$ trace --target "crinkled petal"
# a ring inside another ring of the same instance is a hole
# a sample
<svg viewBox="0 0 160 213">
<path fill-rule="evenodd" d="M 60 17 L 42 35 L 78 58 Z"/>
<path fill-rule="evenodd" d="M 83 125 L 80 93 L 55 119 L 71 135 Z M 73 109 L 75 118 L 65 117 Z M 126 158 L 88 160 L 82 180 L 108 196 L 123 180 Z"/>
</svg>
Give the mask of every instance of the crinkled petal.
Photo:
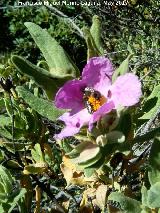
<svg viewBox="0 0 160 213">
<path fill-rule="evenodd" d="M 92 128 L 94 123 L 98 121 L 101 117 L 108 113 L 113 109 L 115 108 L 114 102 L 112 101 L 108 102 L 107 102 L 103 105 L 95 112 L 93 113 L 91 118 L 89 122 L 89 130 L 90 132 Z"/>
<path fill-rule="evenodd" d="M 83 90 L 85 87 L 86 86 L 84 82 L 80 80 L 71 80 L 67 82 L 66 82 L 63 87 L 60 88 L 56 95 L 55 100 L 55 104 L 57 108 L 68 109 L 73 109 L 77 111 L 78 111 L 84 107 L 83 100 Z"/>
<path fill-rule="evenodd" d="M 111 99 L 114 101 L 116 108 L 120 105 L 123 106 L 130 106 L 134 105 L 139 102 L 139 100 L 142 94 L 141 86 L 141 82 L 140 81 L 136 75 L 131 73 L 127 73 L 127 74 L 120 76 L 119 76 L 111 87 L 110 89 L 111 91 Z"/>
<path fill-rule="evenodd" d="M 89 120 L 90 120 L 91 114 L 88 113 L 87 109 L 84 109 L 72 115 L 72 111 L 70 114 L 70 112 L 64 113 L 61 117 L 60 115 L 59 120 L 63 121 L 64 122 L 66 126 L 64 128 L 60 133 L 55 136 L 56 139 L 62 139 L 66 137 L 72 136 L 78 133 L 79 132 L 81 127 L 87 124 L 88 124 Z"/>
<path fill-rule="evenodd" d="M 100 92 L 105 96 L 106 96 L 106 91 L 109 85 L 111 85 L 111 81 L 113 72 L 113 68 L 112 64 L 109 59 L 108 59 L 104 57 L 94 57 L 90 59 L 84 68 L 82 74 L 82 81 L 83 79 L 86 83 L 88 87 L 92 87 Z"/>
</svg>

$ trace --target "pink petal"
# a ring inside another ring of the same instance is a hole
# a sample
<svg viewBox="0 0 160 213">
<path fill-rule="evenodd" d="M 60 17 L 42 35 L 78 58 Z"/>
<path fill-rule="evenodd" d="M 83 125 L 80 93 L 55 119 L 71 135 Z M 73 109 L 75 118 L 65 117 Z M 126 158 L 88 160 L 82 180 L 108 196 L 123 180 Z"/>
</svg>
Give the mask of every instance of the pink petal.
<svg viewBox="0 0 160 213">
<path fill-rule="evenodd" d="M 89 120 L 90 120 L 91 114 L 88 113 L 87 109 L 84 109 L 80 111 L 75 114 L 72 115 L 72 112 L 70 112 L 64 113 L 60 118 L 59 116 L 59 120 L 64 121 L 66 126 L 64 128 L 61 132 L 61 133 L 58 134 L 54 137 L 57 139 L 62 139 L 66 137 L 72 136 L 78 133 L 79 132 L 81 127 L 87 124 L 88 124 Z"/>
<path fill-rule="evenodd" d="M 112 76 L 113 72 L 113 67 L 109 59 L 108 59 L 104 57 L 94 57 L 90 59 L 84 68 L 82 74 L 82 81 L 83 79 L 86 83 L 88 87 L 92 87 L 100 92 L 105 96 L 106 96 L 106 91 L 108 87 L 111 83 Z"/>
<path fill-rule="evenodd" d="M 103 105 L 95 112 L 93 113 L 91 118 L 89 122 L 89 130 L 90 132 L 93 127 L 93 124 L 98 121 L 101 117 L 108 113 L 113 109 L 114 109 L 115 105 L 114 105 L 113 101 L 109 101 L 111 102 L 107 102 Z"/>
<path fill-rule="evenodd" d="M 77 111 L 83 108 L 84 107 L 83 100 L 83 90 L 85 87 L 86 86 L 83 81 L 77 80 L 71 80 L 67 82 L 66 82 L 63 87 L 60 88 L 56 95 L 55 100 L 55 104 L 57 108 L 68 109 L 73 109 Z"/>
<path fill-rule="evenodd" d="M 111 99 L 114 101 L 116 108 L 120 105 L 123 106 L 130 106 L 134 105 L 139 102 L 139 100 L 142 94 L 141 88 L 141 84 L 138 78 L 135 74 L 129 73 L 126 74 L 121 76 L 119 76 L 111 87 L 110 89 L 111 93 Z"/>
<path fill-rule="evenodd" d="M 78 133 L 80 129 L 76 128 L 74 128 L 71 126 L 68 126 L 64 127 L 64 128 L 59 134 L 55 134 L 54 138 L 57 140 L 57 139 L 61 140 L 66 137 L 72 136 Z"/>
</svg>

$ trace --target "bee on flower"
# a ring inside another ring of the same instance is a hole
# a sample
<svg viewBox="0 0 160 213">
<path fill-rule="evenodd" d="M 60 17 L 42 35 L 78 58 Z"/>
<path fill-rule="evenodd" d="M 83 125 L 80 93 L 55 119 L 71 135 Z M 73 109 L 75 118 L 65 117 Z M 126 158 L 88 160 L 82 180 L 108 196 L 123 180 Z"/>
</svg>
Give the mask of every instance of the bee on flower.
<svg viewBox="0 0 160 213">
<path fill-rule="evenodd" d="M 89 131 L 91 131 L 94 123 L 95 123 L 105 115 L 113 110 L 118 108 L 119 106 L 126 107 L 134 105 L 139 102 L 140 98 L 142 94 L 140 81 L 136 75 L 132 73 L 127 73 L 118 77 L 113 84 L 112 80 L 112 76 L 114 72 L 113 66 L 109 59 L 102 57 L 92 57 L 87 63 L 82 72 L 82 76 L 80 80 L 76 79 L 67 81 L 64 86 L 60 88 L 56 95 L 55 100 L 55 104 L 57 108 L 65 109 L 69 109 L 70 111 L 63 114 L 63 115 L 58 118 L 65 123 L 64 129 L 58 134 L 56 136 L 57 139 L 62 139 L 66 137 L 72 136 L 78 133 L 83 126 L 88 125 Z"/>
</svg>

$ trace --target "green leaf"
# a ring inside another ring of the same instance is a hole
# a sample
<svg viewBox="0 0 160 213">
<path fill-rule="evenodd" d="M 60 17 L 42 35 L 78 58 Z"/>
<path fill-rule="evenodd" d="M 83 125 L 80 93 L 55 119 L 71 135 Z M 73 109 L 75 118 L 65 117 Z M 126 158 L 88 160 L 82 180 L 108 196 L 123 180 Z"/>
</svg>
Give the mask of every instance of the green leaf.
<svg viewBox="0 0 160 213">
<path fill-rule="evenodd" d="M 19 142 L 15 142 L 15 149 L 18 151 L 25 151 L 23 150 L 30 148 L 28 147 L 32 145 L 32 143 L 30 142 L 25 143 L 23 140 L 23 142 L 17 141 Z M 9 141 L 2 140 L 1 143 L 4 147 L 5 146 L 8 150 L 13 151 L 14 151 L 14 147 L 12 142 L 7 142 Z"/>
<path fill-rule="evenodd" d="M 47 163 L 41 162 L 40 163 L 32 164 L 25 166 L 23 172 L 25 175 L 34 174 L 42 174 L 47 171 L 48 165 Z"/>
<path fill-rule="evenodd" d="M 152 168 L 157 169 L 159 169 L 160 171 L 160 138 L 155 138 L 155 139 L 152 145 L 149 158 L 149 164 L 150 164 Z"/>
<path fill-rule="evenodd" d="M 24 201 L 22 202 L 22 206 L 18 206 L 21 208 L 20 211 L 21 212 L 23 212 L 24 208 L 25 208 L 26 211 L 24 211 L 26 213 L 31 212 L 32 201 L 34 190 L 33 192 L 31 177 L 28 175 L 21 175 L 21 180 L 20 178 L 21 184 L 27 191 L 25 194 Z"/>
<path fill-rule="evenodd" d="M 3 109 L 4 111 L 5 106 L 3 98 L 0 98 L 0 113 Z"/>
<path fill-rule="evenodd" d="M 159 181 L 160 179 L 160 171 L 156 169 L 152 168 L 148 171 L 148 176 L 150 184 L 152 185 Z"/>
<path fill-rule="evenodd" d="M 11 72 L 11 67 L 9 66 L 6 67 L 4 64 L 0 64 L 0 76 L 5 78 L 9 77 L 9 76 Z M 0 87 L 0 91 L 1 93 L 1 89 Z M 4 62 L 3 61 L 3 63 L 4 63 Z"/>
<path fill-rule="evenodd" d="M 0 127 L 0 136 L 4 137 L 5 138 L 12 139 L 12 135 L 7 129 L 3 128 Z"/>
<path fill-rule="evenodd" d="M 3 115 L 0 115 L 0 126 L 2 127 L 7 126 L 11 124 L 11 118 Z"/>
<path fill-rule="evenodd" d="M 6 193 L 5 192 L 4 186 L 2 182 L 0 182 L 0 193 L 2 194 Z"/>
<path fill-rule="evenodd" d="M 4 160 L 4 155 L 3 151 L 0 150 L 0 161 Z"/>
<path fill-rule="evenodd" d="M 100 147 L 95 144 L 91 143 L 88 143 L 85 147 L 81 152 L 79 156 L 80 157 L 75 158 L 74 161 L 75 162 L 79 164 L 79 165 L 84 167 L 88 167 L 96 163 L 101 157 L 102 156 L 100 151 Z"/>
<path fill-rule="evenodd" d="M 84 141 L 82 141 L 82 142 L 73 148 L 72 149 L 71 151 L 66 154 L 69 155 L 71 159 L 72 158 L 77 157 L 85 148 L 88 144 L 88 142 Z"/>
<path fill-rule="evenodd" d="M 105 156 L 105 154 L 102 148 L 101 152 L 102 150 L 102 157 L 95 163 L 90 166 L 89 166 L 85 168 L 84 169 L 84 173 L 86 177 L 89 177 L 93 175 L 94 173 L 95 172 L 100 168 L 102 167 L 105 161 L 105 157 L 107 156 L 107 152 Z M 110 145 L 112 145 L 114 144 L 110 144 L 109 145 L 109 146 L 107 146 L 108 144 L 106 146 L 108 147 L 109 148 Z"/>
<path fill-rule="evenodd" d="M 149 158 L 149 163 L 151 167 L 151 169 L 148 173 L 149 179 L 151 185 L 155 184 L 158 180 L 159 182 L 160 174 L 160 140 L 159 138 L 155 138 L 155 139 L 152 145 Z"/>
<path fill-rule="evenodd" d="M 73 77 L 79 76 L 79 71 L 75 64 L 73 62 L 68 55 L 58 43 L 54 38 L 52 38 L 48 32 L 37 25 L 31 22 L 25 22 L 25 25 L 28 29 L 31 35 L 38 46 L 42 52 L 50 68 L 50 72 L 55 76 L 64 76 L 69 75 Z"/>
<path fill-rule="evenodd" d="M 12 112 L 13 114 L 12 110 L 10 97 L 9 97 L 8 93 L 4 93 L 4 100 L 3 98 L 5 105 L 5 107 L 9 116 L 12 117 Z"/>
<path fill-rule="evenodd" d="M 37 143 L 37 145 L 36 143 L 34 147 L 31 151 L 32 158 L 36 161 L 34 162 L 43 162 L 44 160 L 44 158 L 43 153 L 42 153 L 40 144 Z"/>
<path fill-rule="evenodd" d="M 94 168 L 91 167 L 93 166 L 84 168 L 84 173 L 85 177 L 89 178 L 90 177 L 93 175 L 96 169 Z"/>
<path fill-rule="evenodd" d="M 12 189 L 12 185 L 13 179 L 8 169 L 7 169 L 1 165 L 0 166 L 0 175 L 1 181 L 3 184 L 5 192 L 9 194 Z"/>
<path fill-rule="evenodd" d="M 148 206 L 151 208 L 159 208 L 160 206 L 160 182 L 158 182 L 153 185 L 151 187 L 148 191 Z"/>
<path fill-rule="evenodd" d="M 141 189 L 142 199 L 142 205 L 144 206 L 148 206 L 148 199 L 147 201 L 148 197 L 148 191 L 146 187 L 144 186 L 143 185 Z"/>
<path fill-rule="evenodd" d="M 23 98 L 26 103 L 34 110 L 36 111 L 41 115 L 49 119 L 50 120 L 55 121 L 58 117 L 64 113 L 64 110 L 60 110 L 55 107 L 54 104 L 46 100 L 39 98 L 35 96 L 30 92 L 23 87 L 22 86 L 18 86 L 17 88 L 16 86 L 16 90 L 21 98 Z"/>
<path fill-rule="evenodd" d="M 19 56 L 14 55 L 13 57 L 12 55 L 12 61 L 15 66 L 21 73 L 25 74 L 36 82 L 37 85 L 43 88 L 50 99 L 54 99 L 53 98 L 59 87 L 61 85 L 66 81 L 70 79 L 71 78 L 67 77 L 63 79 L 57 79 L 50 73 L 42 68 L 38 67 L 27 60 Z"/>
<path fill-rule="evenodd" d="M 114 131 L 110 132 L 104 135 L 99 135 L 96 140 L 96 142 L 99 146 L 103 146 L 103 148 L 106 144 L 119 143 L 123 143 L 125 140 L 125 136 L 122 132 L 118 131 Z"/>
<path fill-rule="evenodd" d="M 0 203 L 6 203 L 7 201 L 7 193 L 0 193 Z"/>
<path fill-rule="evenodd" d="M 122 62 L 118 68 L 119 69 L 116 69 L 112 77 L 112 81 L 114 82 L 117 78 L 119 75 L 123 75 L 128 72 L 129 66 L 129 62 L 130 58 L 134 55 L 133 54 L 129 54 L 127 58 Z"/>
<path fill-rule="evenodd" d="M 110 200 L 115 201 L 119 203 L 121 207 L 121 209 L 123 213 L 140 213 L 141 211 L 141 203 L 138 201 L 134 199 L 128 197 L 119 192 L 113 192 L 109 195 L 108 200 Z"/>
<path fill-rule="evenodd" d="M 139 213 L 151 213 L 150 209 L 149 208 L 145 208 Z"/>
<path fill-rule="evenodd" d="M 39 134 L 42 134 L 40 133 L 41 131 L 42 125 L 41 116 L 36 113 L 35 111 L 31 110 L 23 110 L 22 112 L 21 110 L 21 115 L 25 116 L 24 117 L 25 123 L 27 124 L 25 124 L 26 126 L 25 127 L 26 131 L 26 135 L 30 137 L 30 135 L 34 135 L 34 141 L 36 142 L 38 141 L 36 141 L 38 137 L 39 139 Z M 33 143 L 33 140 L 32 141 Z"/>
<path fill-rule="evenodd" d="M 19 212 L 24 213 L 32 212 L 31 211 L 31 209 L 28 210 L 26 206 L 26 202 L 24 198 L 24 197 L 20 199 L 18 203 L 18 206 Z M 25 195 L 26 195 L 26 194 L 25 193 Z"/>
<path fill-rule="evenodd" d="M 89 29 L 86 27 L 84 27 L 83 30 L 84 35 L 87 46 L 87 60 L 91 58 L 96 56 L 100 56 L 101 54 L 96 46 L 95 42 L 91 34 Z"/>
<path fill-rule="evenodd" d="M 23 57 L 15 55 L 13 55 L 11 59 L 16 68 L 22 73 L 24 73 L 28 75 L 29 77 L 33 77 L 31 78 L 40 85 L 43 85 L 42 79 L 48 81 L 48 80 L 52 80 L 52 83 L 55 76 L 51 74 L 51 73 L 44 69 L 31 63 L 31 62 L 26 59 L 23 58 Z M 38 81 L 37 79 L 38 77 Z"/>
<path fill-rule="evenodd" d="M 10 208 L 10 203 L 9 205 L 6 199 L 6 201 L 7 203 L 3 203 L 2 205 L 4 212 L 3 211 L 1 212 L 6 213 L 7 212 L 8 213 L 8 209 Z"/>
<path fill-rule="evenodd" d="M 91 34 L 97 48 L 102 55 L 104 52 L 102 45 L 101 34 L 101 24 L 100 17 L 99 17 L 96 15 L 94 15 L 92 19 L 92 25 L 90 31 Z"/>
<path fill-rule="evenodd" d="M 66 153 L 69 155 L 71 154 L 68 154 L 69 153 L 72 152 L 73 148 L 70 144 L 70 142 L 66 137 L 65 139 L 58 141 L 61 148 L 62 149 L 63 149 L 65 153 Z"/>
<path fill-rule="evenodd" d="M 11 202 L 11 207 L 9 208 L 8 213 L 11 213 L 14 208 L 18 203 L 20 200 L 21 199 L 25 196 L 26 190 L 25 188 L 22 188 L 19 193 L 16 197 L 14 197 L 12 204 Z"/>
<path fill-rule="evenodd" d="M 142 110 L 144 113 L 144 115 L 138 119 L 145 119 L 147 120 L 152 118 L 158 110 L 160 106 L 160 92 L 159 94 L 160 89 L 160 85 L 156 85 L 158 86 L 155 86 L 152 92 L 148 98 L 147 99 Z"/>
<path fill-rule="evenodd" d="M 128 136 L 131 130 L 132 124 L 131 116 L 130 113 L 125 112 L 121 114 L 119 122 L 117 128 L 116 126 L 116 130 L 120 131 L 121 132 L 125 135 L 126 138 L 128 138 Z"/>
<path fill-rule="evenodd" d="M 22 169 L 22 168 L 18 163 L 16 160 L 8 160 L 6 163 L 6 168 L 8 165 L 9 168 L 14 169 Z"/>
<path fill-rule="evenodd" d="M 1 213 L 5 213 L 5 211 L 1 203 L 0 207 L 0 211 Z"/>
<path fill-rule="evenodd" d="M 49 67 L 46 61 L 44 60 L 42 60 L 38 62 L 37 65 L 37 66 L 42 68 L 48 71 L 49 71 Z"/>
<path fill-rule="evenodd" d="M 123 143 L 125 140 L 125 136 L 122 132 L 118 131 L 113 131 L 111 132 L 106 135 L 106 139 L 108 140 L 108 143 Z"/>
<path fill-rule="evenodd" d="M 26 128 L 26 123 L 23 117 L 22 116 L 22 111 L 21 114 L 17 114 L 19 113 L 15 114 L 14 119 L 14 124 L 17 129 L 21 129 L 25 130 Z"/>
</svg>

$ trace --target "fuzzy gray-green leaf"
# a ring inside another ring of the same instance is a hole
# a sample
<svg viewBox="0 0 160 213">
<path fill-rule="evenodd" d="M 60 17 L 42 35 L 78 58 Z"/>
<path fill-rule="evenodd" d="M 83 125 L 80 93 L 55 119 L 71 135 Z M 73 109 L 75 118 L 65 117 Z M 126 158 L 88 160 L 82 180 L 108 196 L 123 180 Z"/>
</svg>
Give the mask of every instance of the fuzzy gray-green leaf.
<svg viewBox="0 0 160 213">
<path fill-rule="evenodd" d="M 53 98 L 54 93 L 57 91 L 57 84 L 55 79 L 54 78 L 52 74 L 51 74 L 47 71 L 39 67 L 38 67 L 27 60 L 19 56 L 14 55 L 13 57 L 12 55 L 12 61 L 15 66 L 21 73 L 25 74 L 30 78 L 34 80 L 38 86 L 42 87 L 46 92 L 48 94 L 49 98 Z"/>
<path fill-rule="evenodd" d="M 91 34 L 89 29 L 86 27 L 84 27 L 83 30 L 84 36 L 86 41 L 87 47 L 87 59 L 89 59 L 93 57 L 100 56 L 101 54 L 97 47 L 93 38 Z"/>
<path fill-rule="evenodd" d="M 20 97 L 24 99 L 24 100 L 32 109 L 36 111 L 41 115 L 49 119 L 50 120 L 55 121 L 58 117 L 64 113 L 64 110 L 60 110 L 55 107 L 53 103 L 43 99 L 39 98 L 35 96 L 30 92 L 28 90 L 21 86 L 18 86 L 16 89 Z"/>
<path fill-rule="evenodd" d="M 52 38 L 48 32 L 37 25 L 31 22 L 25 22 L 25 25 L 28 29 L 31 35 L 43 54 L 49 66 L 50 70 L 51 73 L 56 76 L 64 76 L 69 75 L 73 77 L 75 77 L 79 75 L 79 72 L 77 67 L 76 66 L 65 51 L 64 50 L 58 43 L 54 38 Z"/>
<path fill-rule="evenodd" d="M 6 193 L 10 193 L 10 192 L 12 189 L 12 183 L 13 179 L 10 173 L 6 168 L 1 165 L 0 168 L 0 174 L 1 182 L 3 182 L 3 185 Z"/>
<path fill-rule="evenodd" d="M 92 25 L 90 31 L 93 38 L 96 46 L 101 54 L 103 54 L 104 51 L 102 46 L 101 33 L 101 24 L 100 17 L 99 17 L 96 15 L 94 15 L 92 19 Z"/>
<path fill-rule="evenodd" d="M 148 206 L 151 208 L 159 208 L 160 206 L 160 182 L 158 182 L 153 185 L 151 187 L 148 191 Z"/>
<path fill-rule="evenodd" d="M 144 114 L 143 116 L 138 119 L 145 119 L 147 120 L 152 118 L 159 109 L 160 105 L 160 92 L 159 94 L 160 89 L 160 85 L 156 85 L 158 86 L 155 86 L 152 92 L 148 98 L 147 99 L 142 110 L 143 110 Z"/>
<path fill-rule="evenodd" d="M 138 201 L 134 199 L 130 198 L 126 196 L 121 193 L 117 192 L 113 192 L 109 195 L 108 200 L 110 200 L 115 201 L 119 203 L 120 205 L 120 209 L 121 209 L 123 213 L 140 213 L 141 211 L 141 206 L 140 208 L 141 203 Z"/>
<path fill-rule="evenodd" d="M 128 72 L 129 66 L 129 62 L 130 58 L 134 55 L 133 54 L 129 54 L 128 56 L 120 65 L 115 71 L 112 77 L 113 82 L 116 80 L 119 75 L 123 75 Z"/>
</svg>

